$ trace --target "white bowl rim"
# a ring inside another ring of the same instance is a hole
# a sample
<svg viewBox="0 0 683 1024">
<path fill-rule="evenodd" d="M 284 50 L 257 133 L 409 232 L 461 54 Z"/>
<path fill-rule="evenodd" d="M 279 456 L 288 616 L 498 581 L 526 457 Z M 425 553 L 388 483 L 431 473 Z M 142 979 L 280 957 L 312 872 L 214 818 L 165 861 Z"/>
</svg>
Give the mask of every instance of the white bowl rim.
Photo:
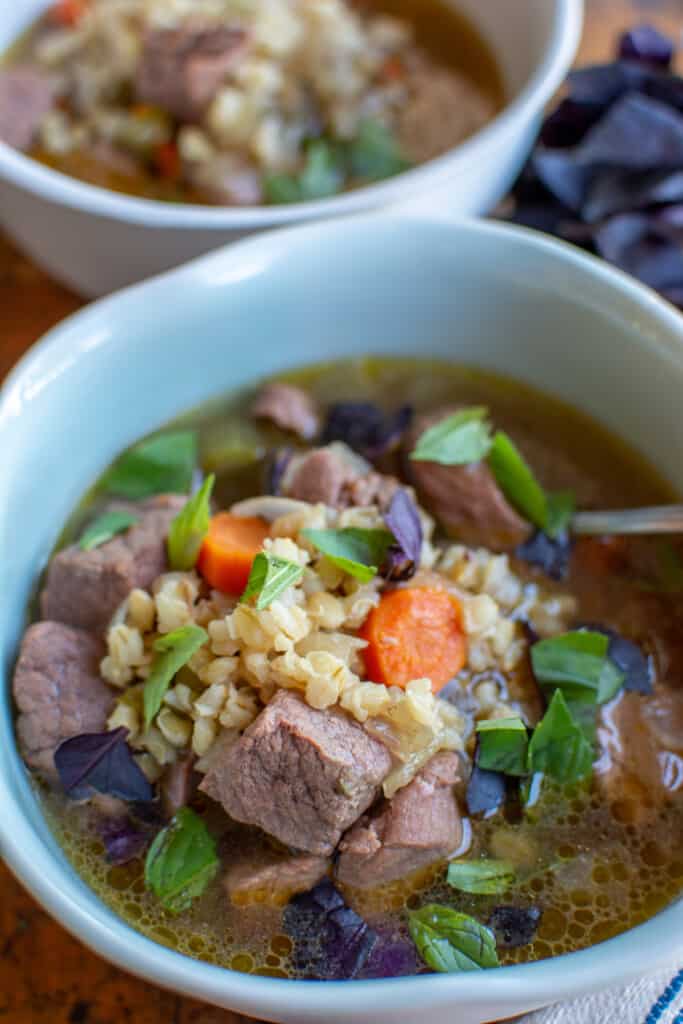
<svg viewBox="0 0 683 1024">
<path fill-rule="evenodd" d="M 453 174 L 453 161 L 476 156 L 516 121 L 539 113 L 560 85 L 577 49 L 583 22 L 584 0 L 555 0 L 554 26 L 543 58 L 518 94 L 480 131 L 443 155 L 392 178 L 333 198 L 282 206 L 236 207 L 226 208 L 166 203 L 158 200 L 140 199 L 88 184 L 45 166 L 0 141 L 0 177 L 49 201 L 93 215 L 105 216 L 128 223 L 160 228 L 225 229 L 256 229 L 351 213 L 404 200 L 416 194 L 426 194 Z"/>
<path fill-rule="evenodd" d="M 134 930 L 92 894 L 98 914 L 79 903 L 73 869 L 59 863 L 37 838 L 4 774 L 0 772 L 0 832 L 2 854 L 11 870 L 60 923 L 101 955 L 128 971 L 165 987 L 226 1006 L 254 1007 L 256 1013 L 276 1015 L 284 1003 L 300 1012 L 324 1014 L 337 999 L 347 1014 L 365 1012 L 372 1004 L 376 1009 L 464 1002 L 500 1006 L 502 1013 L 510 1000 L 529 1009 L 554 1002 L 564 994 L 593 991 L 620 984 L 645 971 L 667 965 L 676 951 L 675 936 L 683 934 L 683 898 L 642 924 L 618 936 L 583 950 L 541 961 L 455 975 L 429 975 L 344 982 L 312 982 L 247 975 L 192 959 L 158 944 Z M 190 263 L 94 303 L 53 328 L 16 366 L 0 389 L 0 431 L 6 418 L 13 418 L 21 402 L 22 387 L 58 365 L 63 370 L 73 361 L 72 334 L 81 327 L 85 337 L 96 322 L 109 322 L 109 312 L 119 304 L 165 288 L 171 282 L 228 264 L 253 266 L 256 275 L 264 272 L 261 263 L 249 255 L 285 253 L 290 238 L 315 239 L 383 224 L 440 224 L 456 233 L 485 235 L 503 244 L 510 237 L 542 252 L 547 259 L 566 264 L 629 303 L 652 327 L 669 336 L 659 339 L 683 363 L 683 318 L 668 302 L 624 273 L 568 244 L 519 226 L 446 217 L 375 213 L 333 222 L 322 222 L 249 238 L 199 258 Z M 16 745 L 6 756 L 20 762 Z M 24 852 L 33 845 L 31 857 Z"/>
</svg>

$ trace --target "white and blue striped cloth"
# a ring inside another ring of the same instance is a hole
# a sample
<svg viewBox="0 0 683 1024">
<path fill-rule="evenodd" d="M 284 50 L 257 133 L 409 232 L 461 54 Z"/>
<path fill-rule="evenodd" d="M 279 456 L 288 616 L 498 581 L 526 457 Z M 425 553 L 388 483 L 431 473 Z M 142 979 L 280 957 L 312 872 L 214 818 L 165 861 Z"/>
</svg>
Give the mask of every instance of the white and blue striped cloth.
<svg viewBox="0 0 683 1024">
<path fill-rule="evenodd" d="M 521 1018 L 518 1024 L 683 1024 L 683 964 L 680 959 L 668 968 L 640 980 L 624 988 L 599 993 L 547 1008 Z"/>
</svg>

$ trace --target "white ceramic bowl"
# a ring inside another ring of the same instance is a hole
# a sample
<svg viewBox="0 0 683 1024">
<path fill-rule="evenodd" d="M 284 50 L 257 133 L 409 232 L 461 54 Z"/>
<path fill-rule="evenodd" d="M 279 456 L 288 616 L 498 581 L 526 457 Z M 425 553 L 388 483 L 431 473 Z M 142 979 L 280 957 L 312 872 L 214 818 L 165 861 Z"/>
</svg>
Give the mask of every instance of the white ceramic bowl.
<svg viewBox="0 0 683 1024">
<path fill-rule="evenodd" d="M 472 1024 L 499 1019 L 586 991 L 618 984 L 668 961 L 683 946 L 683 901 L 633 931 L 589 950 L 538 963 L 455 976 L 432 976 L 368 982 L 294 982 L 243 975 L 188 959 L 141 937 L 105 907 L 70 868 L 45 824 L 14 745 L 9 699 L 10 677 L 30 592 L 67 515 L 93 480 L 123 447 L 193 405 L 286 367 L 344 356 L 429 354 L 507 372 L 580 406 L 648 454 L 681 491 L 683 487 L 683 318 L 648 290 L 583 253 L 534 233 L 495 224 L 421 220 L 383 214 L 271 233 L 236 245 L 87 308 L 52 331 L 16 368 L 0 394 L 0 561 L 3 583 L 0 623 L 0 851 L 19 878 L 61 923 L 107 958 L 156 983 L 263 1019 L 294 1024 L 454 1024 Z"/>
<path fill-rule="evenodd" d="M 0 221 L 25 251 L 51 275 L 89 297 L 100 295 L 177 265 L 223 244 L 264 229 L 373 209 L 398 202 L 426 204 L 435 212 L 473 214 L 488 210 L 505 194 L 531 148 L 543 108 L 568 71 L 580 36 L 583 0 L 452 0 L 475 23 L 492 46 L 500 63 L 510 101 L 506 109 L 476 136 L 441 157 L 393 179 L 335 198 L 292 206 L 233 209 L 170 204 L 128 197 L 78 182 L 38 164 L 0 142 Z M 0 54 L 48 4 L 49 0 L 14 0 L 0 4 Z"/>
</svg>

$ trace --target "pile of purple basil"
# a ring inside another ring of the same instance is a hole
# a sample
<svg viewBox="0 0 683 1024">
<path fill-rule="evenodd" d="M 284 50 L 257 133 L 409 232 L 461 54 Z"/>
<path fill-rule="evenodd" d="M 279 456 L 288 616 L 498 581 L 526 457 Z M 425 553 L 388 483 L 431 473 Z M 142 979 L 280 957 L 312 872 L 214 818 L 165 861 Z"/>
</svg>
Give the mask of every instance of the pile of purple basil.
<svg viewBox="0 0 683 1024">
<path fill-rule="evenodd" d="M 513 190 L 514 207 L 511 220 L 552 234 L 592 251 L 640 280 L 683 309 L 683 79 L 672 71 L 675 43 L 650 26 L 642 25 L 625 34 L 620 40 L 616 62 L 581 68 L 571 73 L 562 99 L 543 125 L 537 146 Z"/>
</svg>

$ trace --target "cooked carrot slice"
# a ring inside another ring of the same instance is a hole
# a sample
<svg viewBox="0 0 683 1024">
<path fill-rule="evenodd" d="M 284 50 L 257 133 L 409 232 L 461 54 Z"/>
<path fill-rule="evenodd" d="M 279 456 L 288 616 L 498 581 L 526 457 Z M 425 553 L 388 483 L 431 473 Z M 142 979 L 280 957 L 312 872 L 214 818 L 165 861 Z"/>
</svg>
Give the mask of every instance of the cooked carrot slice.
<svg viewBox="0 0 683 1024">
<path fill-rule="evenodd" d="M 204 578 L 213 588 L 229 594 L 240 595 L 245 589 L 254 558 L 262 548 L 263 542 L 270 532 L 269 523 L 258 517 L 242 517 L 223 512 L 212 517 L 207 534 L 200 550 L 197 565 L 198 570 Z"/>
<path fill-rule="evenodd" d="M 85 12 L 87 5 L 87 0 L 57 0 L 48 10 L 49 20 L 54 24 L 66 27 L 75 27 Z"/>
<path fill-rule="evenodd" d="M 173 142 L 166 142 L 157 146 L 153 155 L 153 161 L 161 177 L 167 180 L 174 181 L 178 180 L 181 174 L 181 161 L 177 145 Z"/>
<path fill-rule="evenodd" d="M 360 632 L 361 637 L 369 643 L 363 652 L 367 676 L 371 681 L 403 687 L 413 679 L 429 678 L 436 693 L 465 665 L 466 643 L 462 623 L 462 610 L 460 602 L 445 590 L 428 587 L 416 587 L 390 591 L 383 595 L 378 606 L 372 610 Z"/>
<path fill-rule="evenodd" d="M 378 77 L 382 83 L 390 83 L 402 80 L 405 77 L 406 71 L 404 63 L 399 56 L 393 55 L 385 60 L 384 64 L 380 68 Z"/>
</svg>

